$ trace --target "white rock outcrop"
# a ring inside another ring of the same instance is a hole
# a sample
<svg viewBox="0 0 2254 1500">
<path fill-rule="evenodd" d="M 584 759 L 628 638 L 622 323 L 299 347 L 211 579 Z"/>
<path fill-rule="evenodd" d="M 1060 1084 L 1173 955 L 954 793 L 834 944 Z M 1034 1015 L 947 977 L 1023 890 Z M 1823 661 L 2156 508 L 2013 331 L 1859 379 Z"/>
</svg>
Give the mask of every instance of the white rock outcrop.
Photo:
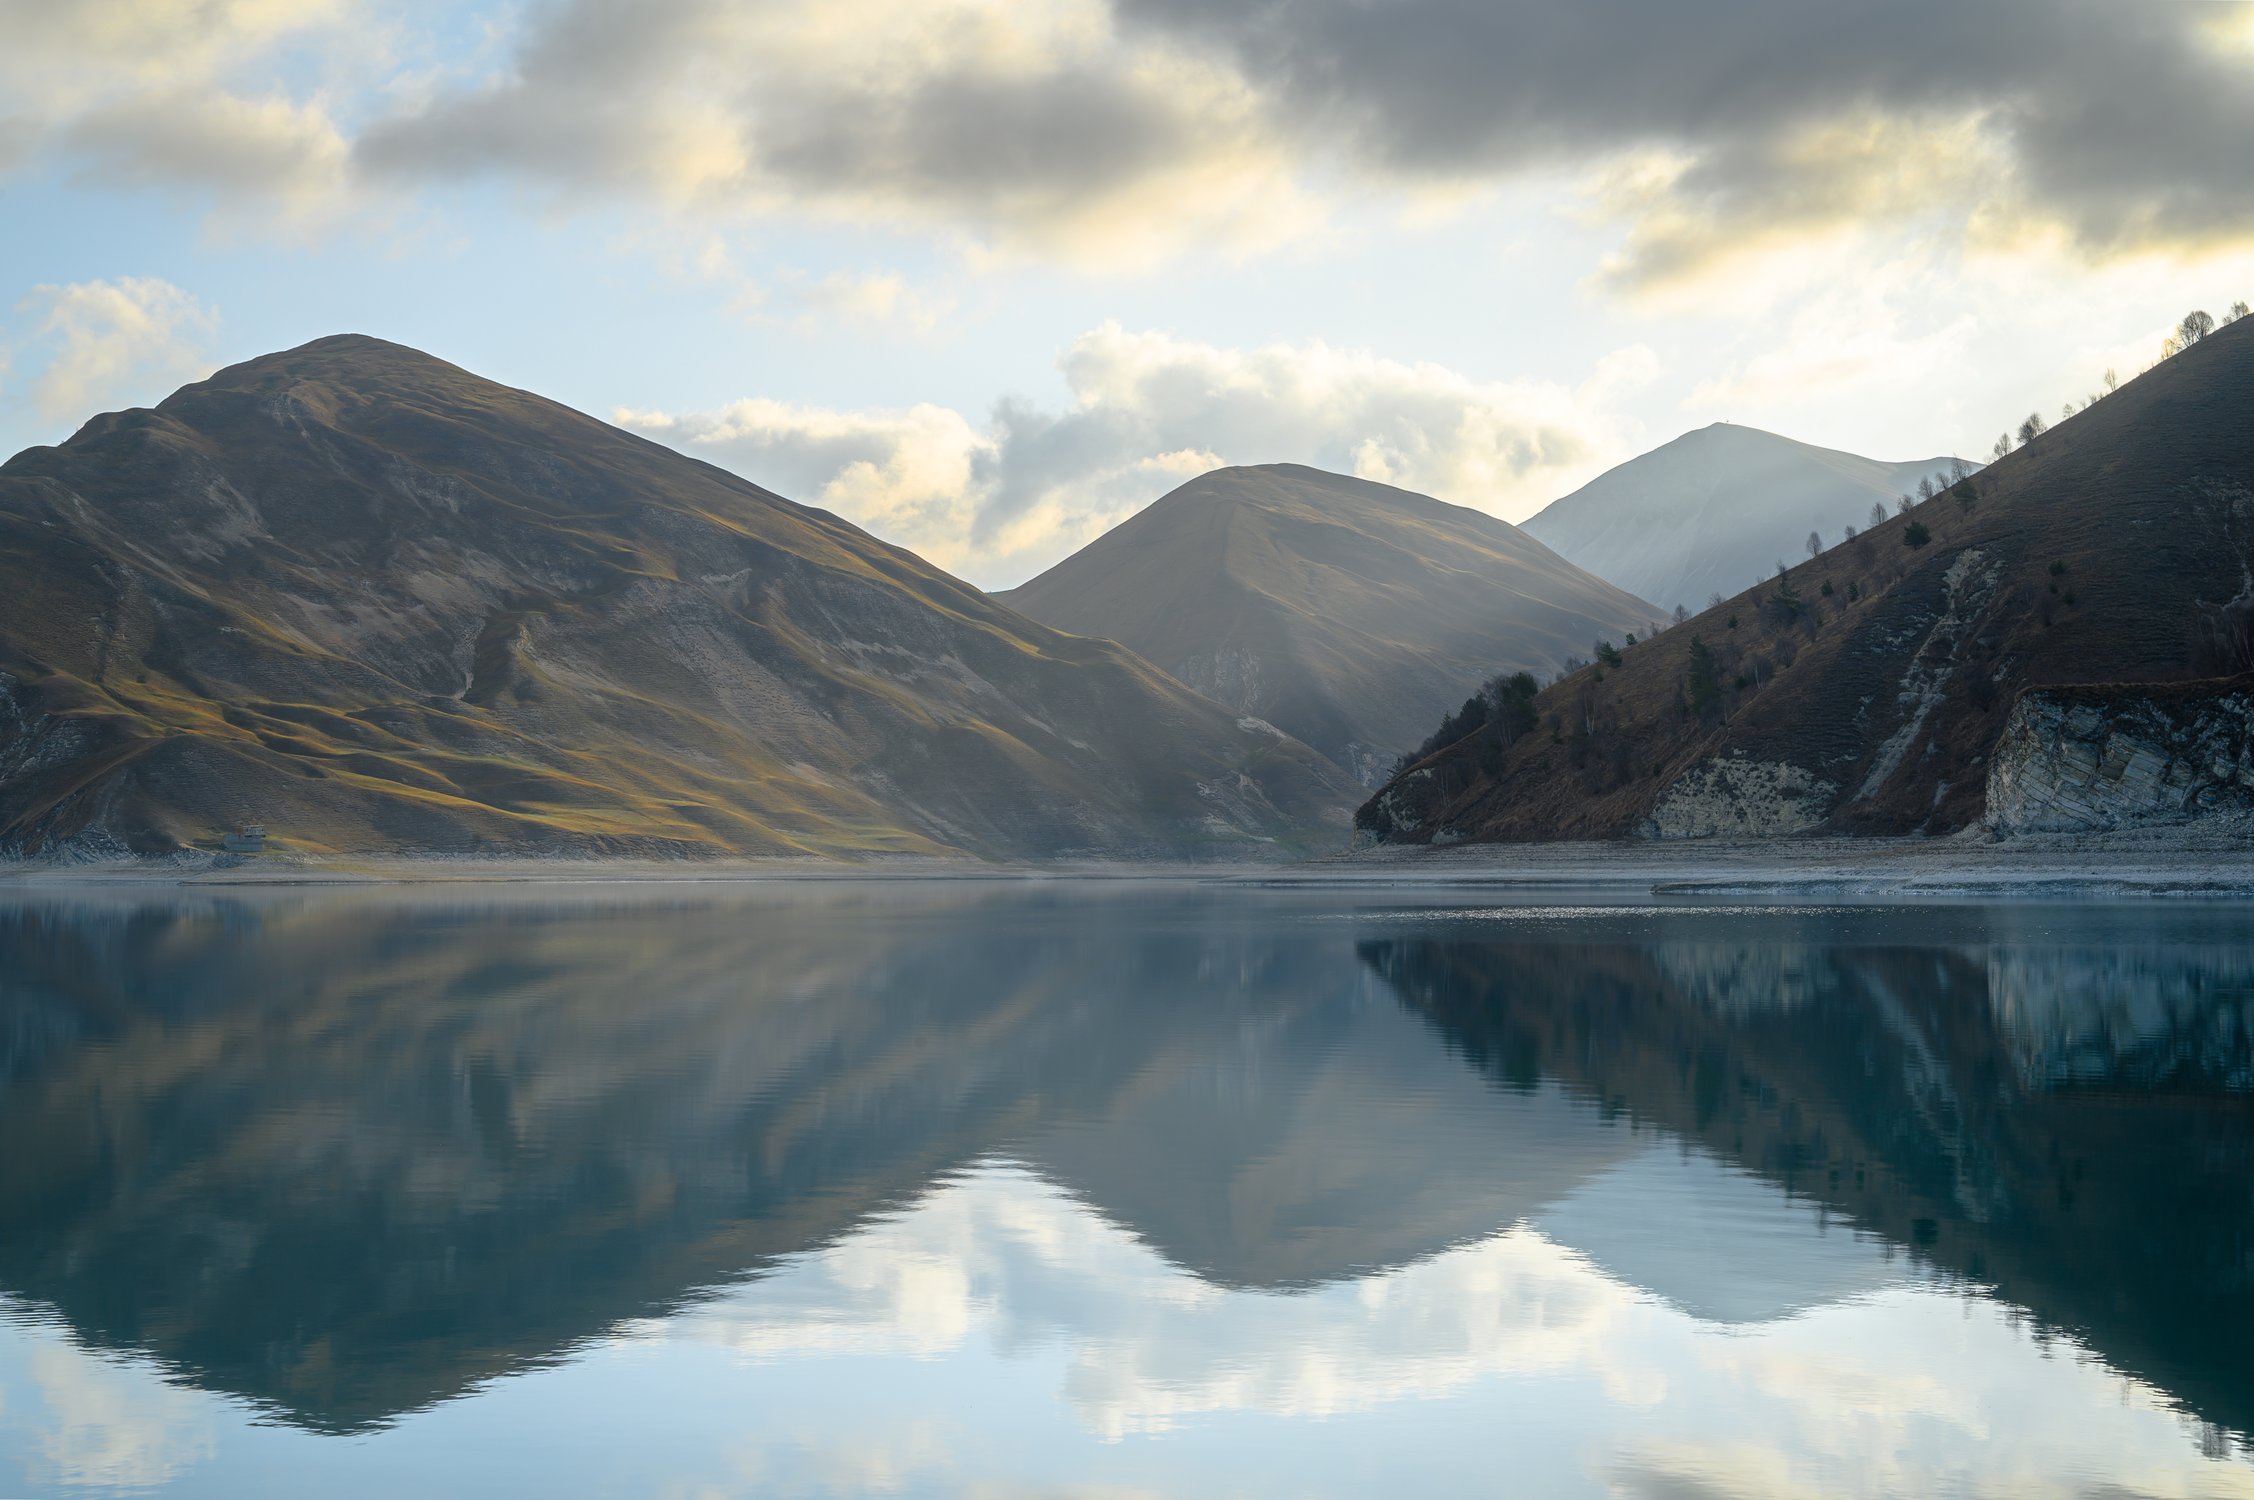
<svg viewBox="0 0 2254 1500">
<path fill-rule="evenodd" d="M 1804 832 L 1824 822 L 1838 796 L 1838 785 L 1787 762 L 1761 762 L 1738 758 L 1719 758 L 1696 765 L 1674 780 L 1658 798 L 1645 832 L 1661 839 L 1720 837 L 1771 837 Z"/>
<path fill-rule="evenodd" d="M 2254 827 L 2254 683 L 2242 678 L 2206 691 L 2126 688 L 2107 693 L 2086 689 L 2030 690 L 2015 705 L 1989 766 L 1986 821 L 1999 833 L 2091 831 L 2241 818 Z"/>
</svg>

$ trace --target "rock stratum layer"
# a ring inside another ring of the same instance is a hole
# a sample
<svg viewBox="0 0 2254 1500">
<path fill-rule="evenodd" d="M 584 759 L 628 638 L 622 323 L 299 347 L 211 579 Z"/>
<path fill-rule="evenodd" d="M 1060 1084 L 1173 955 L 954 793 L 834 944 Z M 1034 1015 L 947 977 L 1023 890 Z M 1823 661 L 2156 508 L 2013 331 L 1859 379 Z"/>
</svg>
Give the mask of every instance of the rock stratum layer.
<svg viewBox="0 0 2254 1500">
<path fill-rule="evenodd" d="M 1053 627 L 1123 642 L 1197 690 L 1299 737 L 1373 786 L 1490 676 L 1522 670 L 1547 675 L 1596 641 L 1648 630 L 1661 611 L 1565 560 L 1518 529 L 1486 514 L 1385 485 L 1293 464 L 1219 469 L 1185 484 L 1037 578 L 997 597 Z"/>
<path fill-rule="evenodd" d="M 61 447 L 29 449 L 0 467 L 0 853 L 166 851 L 208 842 L 238 819 L 262 820 L 283 845 L 307 850 L 1232 857 L 1334 845 L 1357 789 L 1309 748 L 1197 695 L 1120 646 L 1058 634 L 851 525 L 578 413 L 393 344 L 347 335 L 235 366 L 148 409 L 98 416 Z"/>
<path fill-rule="evenodd" d="M 2029 690 L 2014 705 L 1990 766 L 1987 784 L 1987 820 L 2000 832 L 2081 832 L 2214 821 L 2254 824 L 2254 675 L 2223 681 L 2169 685 Z"/>
</svg>

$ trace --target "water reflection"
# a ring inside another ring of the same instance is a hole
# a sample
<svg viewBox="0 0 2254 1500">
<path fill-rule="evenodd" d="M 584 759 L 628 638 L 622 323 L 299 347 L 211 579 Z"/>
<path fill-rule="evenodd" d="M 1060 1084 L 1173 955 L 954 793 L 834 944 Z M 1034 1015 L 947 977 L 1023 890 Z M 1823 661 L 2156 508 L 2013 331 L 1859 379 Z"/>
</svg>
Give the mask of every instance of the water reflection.
<svg viewBox="0 0 2254 1500">
<path fill-rule="evenodd" d="M 1942 1487 L 2254 1494 L 2238 1434 L 2254 1426 L 2254 1121 L 2247 1092 L 2254 981 L 2242 910 L 2165 908 L 1711 911 L 1415 909 L 1319 894 L 910 884 L 652 899 L 613 894 L 16 900 L 0 925 L 0 1491 L 164 1487 L 183 1493 L 959 1493 L 1111 1485 L 1165 1494 L 1489 1490 L 1499 1452 L 1524 1493 L 1890 1493 Z"/>
<path fill-rule="evenodd" d="M 1716 942 L 1707 916 L 1650 919 L 1648 942 L 1594 941 L 1625 919 L 1556 925 L 1513 942 L 1510 930 L 1364 942 L 1363 957 L 1480 1070 L 1516 1088 L 1550 1079 L 1709 1149 L 1932 1263 L 1973 1279 L 2243 1434 L 2254 1422 L 2254 1096 L 2249 1095 L 2254 964 L 2241 911 L 2002 910 L 1741 915 Z"/>
</svg>

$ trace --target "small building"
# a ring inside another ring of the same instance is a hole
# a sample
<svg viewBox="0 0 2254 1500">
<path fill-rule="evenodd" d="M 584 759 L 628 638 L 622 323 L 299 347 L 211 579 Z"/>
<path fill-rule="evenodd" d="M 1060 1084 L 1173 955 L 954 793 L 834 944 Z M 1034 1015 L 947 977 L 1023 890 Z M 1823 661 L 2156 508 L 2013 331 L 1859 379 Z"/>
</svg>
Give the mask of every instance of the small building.
<svg viewBox="0 0 2254 1500">
<path fill-rule="evenodd" d="M 259 853 L 263 851 L 267 835 L 265 827 L 261 824 L 244 823 L 233 831 L 223 834 L 221 841 L 223 850 L 234 853 Z"/>
</svg>

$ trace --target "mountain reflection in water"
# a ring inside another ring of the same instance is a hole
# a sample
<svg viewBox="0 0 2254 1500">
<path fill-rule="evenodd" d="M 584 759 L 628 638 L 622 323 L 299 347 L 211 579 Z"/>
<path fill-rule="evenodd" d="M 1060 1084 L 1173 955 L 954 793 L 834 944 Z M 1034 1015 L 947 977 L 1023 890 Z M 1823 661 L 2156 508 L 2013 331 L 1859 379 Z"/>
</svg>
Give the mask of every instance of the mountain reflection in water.
<svg viewBox="0 0 2254 1500">
<path fill-rule="evenodd" d="M 615 891 L 15 897 L 0 929 L 0 1494 L 160 1488 L 185 1493 L 1048 1493 L 1081 1485 L 1168 1494 L 1490 1490 L 1504 1461 L 1518 1493 L 1889 1493 L 1947 1487 L 2254 1495 L 2254 1020 L 2254 963 L 2242 907 L 1472 908 L 1372 896 L 1199 887 L 909 882 L 665 896 Z"/>
</svg>

